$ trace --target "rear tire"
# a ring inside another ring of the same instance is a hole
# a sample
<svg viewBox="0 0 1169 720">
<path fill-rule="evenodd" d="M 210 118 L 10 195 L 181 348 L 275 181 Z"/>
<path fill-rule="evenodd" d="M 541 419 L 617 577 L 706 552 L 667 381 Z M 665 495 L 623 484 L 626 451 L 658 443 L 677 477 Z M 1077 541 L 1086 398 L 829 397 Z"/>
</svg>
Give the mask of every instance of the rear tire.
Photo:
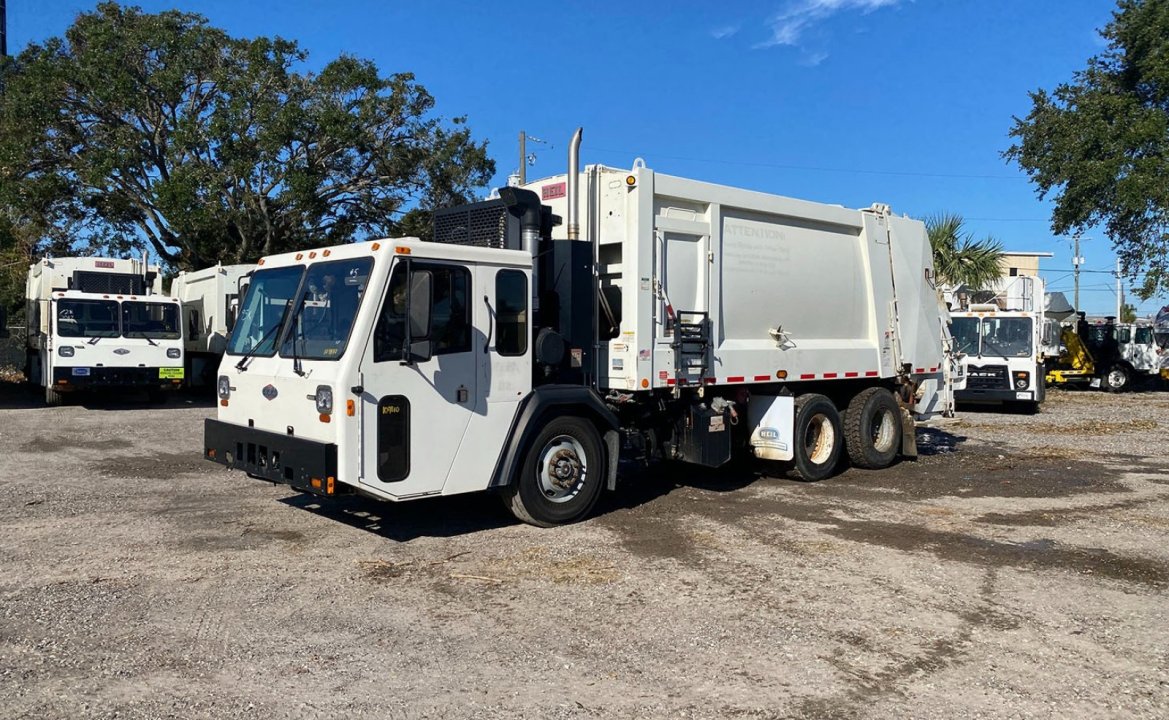
<svg viewBox="0 0 1169 720">
<path fill-rule="evenodd" d="M 585 518 L 595 505 L 605 482 L 604 455 L 599 435 L 593 424 L 579 417 L 563 416 L 549 420 L 528 446 L 518 475 L 502 494 L 505 503 L 514 515 L 522 521 L 539 527 L 548 527 L 575 522 Z"/>
<path fill-rule="evenodd" d="M 1128 367 L 1122 364 L 1116 364 L 1111 367 L 1103 379 L 1103 386 L 1107 391 L 1117 393 L 1122 392 L 1128 388 L 1131 380 L 1131 373 Z"/>
<path fill-rule="evenodd" d="M 845 411 L 843 424 L 846 450 L 853 466 L 868 469 L 880 469 L 889 466 L 896 458 L 900 450 L 902 438 L 901 410 L 891 392 L 881 387 L 870 387 L 855 395 Z"/>
<path fill-rule="evenodd" d="M 817 481 L 829 477 L 834 471 L 841 455 L 843 444 L 843 434 L 839 414 L 834 404 L 825 396 L 818 394 L 806 394 L 796 398 L 794 405 L 794 469 L 798 477 L 807 481 Z"/>
</svg>

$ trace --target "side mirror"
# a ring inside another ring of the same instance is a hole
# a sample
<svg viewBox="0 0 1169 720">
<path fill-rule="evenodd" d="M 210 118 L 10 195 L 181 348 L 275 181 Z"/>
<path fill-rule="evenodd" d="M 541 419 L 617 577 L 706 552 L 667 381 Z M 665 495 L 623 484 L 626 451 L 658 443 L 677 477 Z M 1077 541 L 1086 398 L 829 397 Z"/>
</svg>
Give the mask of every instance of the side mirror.
<svg viewBox="0 0 1169 720">
<path fill-rule="evenodd" d="M 409 295 L 409 315 L 408 319 L 410 344 L 408 350 L 409 362 L 425 362 L 433 356 L 433 345 L 429 338 L 431 331 L 431 314 L 433 302 L 432 290 L 433 274 L 425 269 L 411 273 Z"/>
<path fill-rule="evenodd" d="M 432 272 L 423 270 L 412 273 L 411 277 L 409 301 L 409 335 L 412 341 L 429 339 L 431 329 L 432 291 Z"/>
</svg>

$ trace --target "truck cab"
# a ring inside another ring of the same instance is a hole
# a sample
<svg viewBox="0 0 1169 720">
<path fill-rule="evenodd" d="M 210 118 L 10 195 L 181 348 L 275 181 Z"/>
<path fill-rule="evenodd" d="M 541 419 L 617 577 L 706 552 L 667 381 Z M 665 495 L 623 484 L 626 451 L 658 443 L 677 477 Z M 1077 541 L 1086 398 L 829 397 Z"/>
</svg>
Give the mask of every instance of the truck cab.
<svg viewBox="0 0 1169 720">
<path fill-rule="evenodd" d="M 1032 313 L 1001 311 L 994 307 L 975 307 L 971 310 L 952 314 L 951 330 L 956 352 L 962 354 L 961 361 L 965 370 L 965 387 L 954 392 L 958 402 L 996 402 L 1016 405 L 1033 412 L 1045 397 L 1042 364 L 1038 357 L 1038 335 L 1043 329 L 1037 327 Z"/>
<path fill-rule="evenodd" d="M 335 493 L 354 490 L 383 499 L 396 500 L 486 488 L 519 403 L 531 390 L 530 255 L 521 252 L 429 243 L 409 238 L 343 246 L 320 252 L 292 253 L 266 258 L 253 275 L 217 379 L 219 419 L 206 421 L 207 451 L 255 476 L 313 491 Z"/>
<path fill-rule="evenodd" d="M 1013 276 L 1002 281 L 987 302 L 977 303 L 962 302 L 958 309 L 951 311 L 951 333 L 955 349 L 965 370 L 965 385 L 954 393 L 959 402 L 1012 405 L 1034 413 L 1045 398 L 1044 369 L 1044 355 L 1050 340 L 1044 333 L 1049 329 L 1043 311 L 1044 286 L 1041 278 L 1029 276 Z"/>
<path fill-rule="evenodd" d="M 184 375 L 183 346 L 179 302 L 157 293 L 157 265 L 151 273 L 142 273 L 137 261 L 88 258 L 47 259 L 31 268 L 28 286 L 26 378 L 44 388 L 46 404 L 59 405 L 70 394 L 93 389 L 144 390 L 155 400 L 181 383 Z"/>
</svg>

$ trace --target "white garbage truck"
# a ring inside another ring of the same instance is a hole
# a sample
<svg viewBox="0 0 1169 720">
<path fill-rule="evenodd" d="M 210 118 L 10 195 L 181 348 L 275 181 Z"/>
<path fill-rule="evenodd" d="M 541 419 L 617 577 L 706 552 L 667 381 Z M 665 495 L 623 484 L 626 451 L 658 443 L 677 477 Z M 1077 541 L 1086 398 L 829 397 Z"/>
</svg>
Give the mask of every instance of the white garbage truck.
<svg viewBox="0 0 1169 720">
<path fill-rule="evenodd" d="M 184 374 L 183 345 L 178 301 L 161 294 L 160 268 L 144 260 L 88 257 L 45 258 L 30 267 L 26 288 L 26 379 L 43 388 L 46 405 L 58 405 L 70 394 L 91 389 L 145 390 L 154 401 L 183 382 Z"/>
<path fill-rule="evenodd" d="M 214 385 L 217 371 L 238 312 L 239 300 L 246 290 L 248 278 L 256 266 L 251 264 L 217 265 L 195 271 L 182 271 L 171 281 L 170 296 L 180 301 L 183 323 L 186 366 L 186 381 L 189 387 L 208 387 Z"/>
<path fill-rule="evenodd" d="M 326 496 L 353 492 L 390 501 L 495 490 L 518 518 L 543 527 L 574 521 L 588 514 L 603 489 L 615 487 L 619 469 L 668 459 L 717 468 L 739 455 L 783 463 L 807 481 L 827 478 L 846 457 L 854 466 L 879 469 L 916 452 L 914 422 L 946 412 L 946 314 L 934 285 L 930 245 L 922 222 L 894 215 L 886 205 L 854 210 L 657 174 L 639 161 L 629 171 L 596 165 L 579 170 L 579 130 L 570 147 L 568 174 L 500 190 L 494 199 L 435 212 L 433 241 L 388 239 L 264 257 L 253 275 L 217 379 L 218 418 L 205 421 L 204 458 L 267 481 Z"/>
<path fill-rule="evenodd" d="M 1021 275 L 1002 279 L 990 292 L 985 302 L 969 302 L 971 295 L 961 295 L 958 307 L 951 310 L 951 330 L 955 349 L 964 368 L 965 385 L 954 393 L 959 402 L 994 403 L 1022 408 L 1025 412 L 1036 412 L 1045 398 L 1044 341 L 1045 300 L 1044 283 L 1041 277 Z"/>
</svg>

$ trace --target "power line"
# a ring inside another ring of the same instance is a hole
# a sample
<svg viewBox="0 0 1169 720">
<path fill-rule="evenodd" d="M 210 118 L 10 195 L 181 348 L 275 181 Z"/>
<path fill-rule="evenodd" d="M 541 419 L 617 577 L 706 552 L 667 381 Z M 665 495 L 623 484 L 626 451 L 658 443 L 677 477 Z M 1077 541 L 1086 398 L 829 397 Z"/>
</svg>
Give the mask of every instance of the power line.
<svg viewBox="0 0 1169 720">
<path fill-rule="evenodd" d="M 1020 180 L 1027 180 L 1021 176 L 943 173 L 935 173 L 908 171 L 874 170 L 809 166 L 793 164 L 725 159 L 703 158 L 624 150 L 590 147 L 590 152 L 628 156 L 650 155 L 655 158 L 692 162 L 773 168 L 806 171 L 843 173 L 855 175 L 883 175 L 934 178 Z"/>
</svg>

